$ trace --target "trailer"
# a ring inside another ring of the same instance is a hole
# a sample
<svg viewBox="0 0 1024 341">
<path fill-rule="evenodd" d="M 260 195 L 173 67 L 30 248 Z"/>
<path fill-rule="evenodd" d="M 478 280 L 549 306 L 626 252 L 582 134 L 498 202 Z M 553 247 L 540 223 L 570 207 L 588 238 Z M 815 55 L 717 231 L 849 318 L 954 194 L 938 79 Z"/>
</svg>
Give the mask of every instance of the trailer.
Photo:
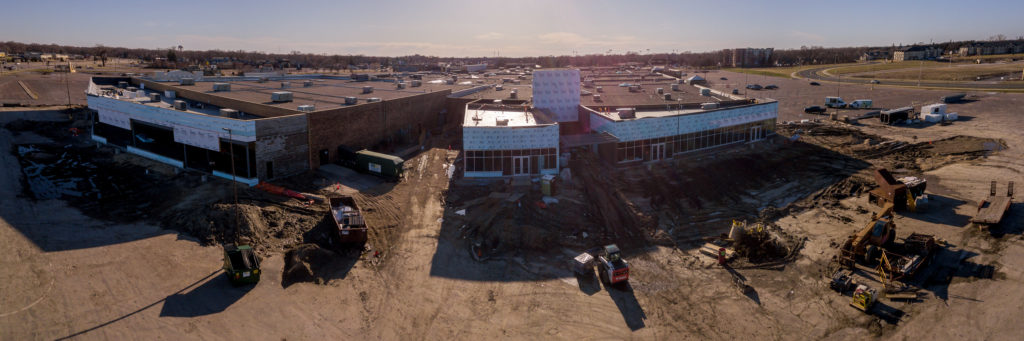
<svg viewBox="0 0 1024 341">
<path fill-rule="evenodd" d="M 354 199 L 349 196 L 341 196 L 337 197 L 332 197 L 328 199 L 331 217 L 336 226 L 336 236 L 341 243 L 346 244 L 361 244 L 367 242 L 367 234 L 368 228 Z"/>
<path fill-rule="evenodd" d="M 907 120 L 912 116 L 914 111 L 913 107 L 903 107 L 899 108 L 880 111 L 879 118 L 882 123 L 891 125 L 903 122 Z"/>
<path fill-rule="evenodd" d="M 1005 196 L 1001 195 L 997 195 L 996 190 L 997 185 L 996 181 L 991 181 L 990 195 L 979 202 L 976 214 L 971 218 L 971 222 L 982 229 L 999 224 L 1008 212 L 1012 202 L 1014 182 L 1010 181 L 1007 188 L 1007 193 Z"/>
</svg>

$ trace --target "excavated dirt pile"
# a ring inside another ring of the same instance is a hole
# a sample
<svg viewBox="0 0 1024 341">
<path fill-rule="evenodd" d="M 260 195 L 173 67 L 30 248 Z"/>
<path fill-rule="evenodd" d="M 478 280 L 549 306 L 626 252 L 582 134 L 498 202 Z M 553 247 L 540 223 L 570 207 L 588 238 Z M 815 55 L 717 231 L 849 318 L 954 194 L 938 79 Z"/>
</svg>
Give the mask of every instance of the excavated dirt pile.
<svg viewBox="0 0 1024 341">
<path fill-rule="evenodd" d="M 323 275 L 327 273 L 326 268 L 338 257 L 337 253 L 314 244 L 301 244 L 296 247 L 287 251 L 284 257 L 285 262 L 284 269 L 282 273 L 282 286 L 286 287 L 298 282 L 312 282 L 318 284 L 326 283 L 328 279 Z"/>
</svg>

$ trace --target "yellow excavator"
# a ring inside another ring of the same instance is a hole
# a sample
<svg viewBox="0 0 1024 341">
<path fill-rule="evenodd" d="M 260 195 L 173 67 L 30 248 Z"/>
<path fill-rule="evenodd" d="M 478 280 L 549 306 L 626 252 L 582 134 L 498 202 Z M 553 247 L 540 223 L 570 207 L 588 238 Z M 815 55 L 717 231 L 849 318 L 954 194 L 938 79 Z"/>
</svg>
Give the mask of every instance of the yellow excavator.
<svg viewBox="0 0 1024 341">
<path fill-rule="evenodd" d="M 883 248 L 891 247 L 895 239 L 896 229 L 893 220 L 894 205 L 890 202 L 885 204 L 881 211 L 873 215 L 871 221 L 862 229 L 849 237 L 840 249 L 839 260 L 840 264 L 849 268 L 854 268 L 857 261 L 860 260 L 867 264 L 872 264 L 881 256 Z"/>
</svg>

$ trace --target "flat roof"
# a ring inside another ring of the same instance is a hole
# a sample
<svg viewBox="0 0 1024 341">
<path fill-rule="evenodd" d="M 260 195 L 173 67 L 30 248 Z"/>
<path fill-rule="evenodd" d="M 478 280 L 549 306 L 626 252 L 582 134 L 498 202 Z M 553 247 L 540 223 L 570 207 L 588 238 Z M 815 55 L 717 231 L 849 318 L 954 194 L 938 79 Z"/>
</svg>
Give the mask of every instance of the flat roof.
<svg viewBox="0 0 1024 341">
<path fill-rule="evenodd" d="M 647 118 L 655 118 L 697 114 L 714 111 L 722 109 L 729 109 L 777 102 L 776 100 L 770 99 L 765 99 L 756 101 L 750 100 L 746 103 L 739 103 L 723 106 L 713 109 L 701 109 L 698 104 L 690 103 L 677 106 L 674 108 L 658 109 L 652 108 L 640 108 L 634 110 L 635 118 L 630 118 L 624 119 L 619 117 L 615 109 L 600 110 L 593 108 L 587 108 L 606 118 L 616 121 L 624 121 Z"/>
<path fill-rule="evenodd" d="M 159 82 L 175 89 L 195 91 L 210 95 L 296 111 L 299 105 L 316 105 L 316 111 L 328 110 L 346 106 L 345 97 L 357 97 L 357 105 L 367 103 L 368 98 L 378 98 L 385 101 L 445 90 L 458 91 L 482 85 L 469 80 L 460 80 L 450 85 L 445 83 L 444 78 L 436 77 L 424 77 L 419 87 L 412 87 L 411 79 L 404 79 L 406 85 L 405 89 L 397 89 L 396 84 L 391 81 L 359 81 L 330 78 L 318 78 L 279 80 L 269 80 L 263 83 L 253 80 L 221 80 L 214 78 L 207 78 L 192 85 L 182 86 L 175 82 Z M 292 92 L 294 99 L 290 102 L 271 102 L 271 93 L 280 91 Z M 213 91 L 213 83 L 231 83 L 231 91 Z M 373 87 L 373 92 L 364 94 L 362 90 L 364 86 Z M 312 81 L 311 87 L 303 87 L 304 81 Z M 282 88 L 284 82 L 290 83 L 290 87 Z"/>
<path fill-rule="evenodd" d="M 210 116 L 222 117 L 241 120 L 249 120 L 262 118 L 259 116 L 248 114 L 241 112 L 237 112 L 236 115 L 230 116 L 221 115 L 220 111 L 221 107 L 209 104 L 205 104 L 201 107 L 197 107 L 193 105 L 196 101 L 180 98 L 168 98 L 163 95 L 162 91 L 155 91 L 148 89 L 140 89 L 136 91 L 144 91 L 146 95 L 142 97 L 129 98 L 126 96 L 120 96 L 115 99 L 119 100 L 154 107 L 162 108 L 195 114 Z M 183 100 L 189 104 L 186 110 L 178 110 L 173 108 L 173 102 L 176 100 Z M 152 102 L 148 96 L 152 93 L 160 94 L 160 101 L 156 102 Z M 114 92 L 120 90 L 123 93 L 128 91 L 122 89 L 113 88 Z M 104 86 L 104 90 L 112 87 Z"/>
<path fill-rule="evenodd" d="M 623 106 L 646 105 L 655 105 L 659 104 L 670 105 L 684 103 L 700 103 L 730 101 L 730 98 L 715 95 L 709 96 L 701 96 L 699 88 L 686 84 L 678 84 L 678 91 L 672 91 L 672 81 L 665 80 L 647 81 L 638 83 L 630 82 L 624 82 L 609 84 L 595 83 L 594 87 L 584 86 L 583 89 L 592 93 L 581 97 L 581 104 L 587 106 Z M 620 86 L 621 83 L 640 84 L 640 89 L 636 92 L 630 92 L 628 86 Z M 657 88 L 663 88 L 664 95 L 656 93 Z M 594 100 L 594 94 L 600 95 L 601 101 Z M 670 94 L 672 99 L 665 100 L 664 94 Z M 596 86 L 602 87 L 601 92 L 597 91 Z"/>
<path fill-rule="evenodd" d="M 546 114 L 541 111 L 524 105 L 510 105 L 476 104 L 472 103 L 467 105 L 463 127 L 499 127 L 498 122 L 507 120 L 507 124 L 500 125 L 502 127 L 528 127 L 542 125 L 555 124 Z"/>
</svg>

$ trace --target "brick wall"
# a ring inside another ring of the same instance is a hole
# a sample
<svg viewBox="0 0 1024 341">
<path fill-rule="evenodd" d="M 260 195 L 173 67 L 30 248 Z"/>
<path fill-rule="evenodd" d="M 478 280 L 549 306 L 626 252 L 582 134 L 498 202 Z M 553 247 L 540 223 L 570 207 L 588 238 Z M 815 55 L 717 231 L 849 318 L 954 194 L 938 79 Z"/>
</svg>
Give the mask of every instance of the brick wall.
<svg viewBox="0 0 1024 341">
<path fill-rule="evenodd" d="M 296 174 L 309 169 L 309 157 L 307 119 L 304 113 L 288 116 L 255 120 L 257 137 L 256 142 L 256 164 L 257 174 L 260 179 L 271 179 Z M 267 171 L 267 162 L 272 162 L 273 172 L 273 177 L 269 177 Z"/>
<path fill-rule="evenodd" d="M 446 99 L 451 90 L 446 90 L 380 102 L 360 104 L 353 106 L 315 112 L 307 114 L 310 134 L 309 152 L 310 169 L 319 167 L 319 154 L 321 150 L 327 150 L 329 155 L 328 162 L 337 162 L 337 147 L 342 144 L 355 148 L 371 148 L 383 143 L 399 143 L 403 138 L 407 142 L 416 142 L 422 131 L 437 128 L 439 124 L 439 114 L 446 106 Z"/>
</svg>

